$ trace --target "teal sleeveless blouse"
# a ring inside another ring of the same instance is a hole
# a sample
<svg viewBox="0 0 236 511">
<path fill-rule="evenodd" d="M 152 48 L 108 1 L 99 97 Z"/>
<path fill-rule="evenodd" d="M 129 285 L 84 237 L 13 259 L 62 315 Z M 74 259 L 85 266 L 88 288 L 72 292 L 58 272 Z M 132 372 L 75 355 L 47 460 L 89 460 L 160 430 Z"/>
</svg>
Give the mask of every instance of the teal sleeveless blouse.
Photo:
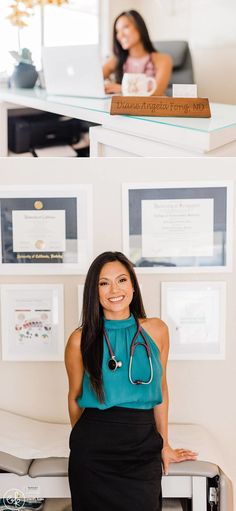
<svg viewBox="0 0 236 511">
<path fill-rule="evenodd" d="M 137 329 L 137 325 L 133 314 L 128 319 L 120 320 L 112 320 L 104 319 L 104 328 L 106 329 L 112 349 L 117 361 L 122 361 L 122 367 L 116 369 L 116 371 L 111 371 L 108 367 L 108 363 L 110 356 L 106 341 L 104 335 L 103 342 L 104 346 L 102 368 L 105 398 L 105 402 L 101 404 L 98 400 L 95 393 L 90 385 L 89 376 L 86 371 L 84 374 L 81 396 L 77 397 L 78 405 L 82 408 L 93 407 L 101 409 L 105 409 L 114 406 L 143 409 L 150 409 L 162 402 L 162 393 L 161 386 L 162 368 L 159 349 L 153 340 L 146 331 L 142 329 L 150 347 L 153 370 L 153 379 L 151 383 L 146 385 L 134 385 L 129 380 L 128 374 L 130 355 L 130 346 Z M 146 349 L 142 346 L 138 346 L 135 350 L 133 359 L 132 376 L 133 381 L 139 379 L 145 381 L 149 379 L 150 373 L 150 367 Z M 142 337 L 139 333 L 138 341 L 143 341 Z"/>
</svg>

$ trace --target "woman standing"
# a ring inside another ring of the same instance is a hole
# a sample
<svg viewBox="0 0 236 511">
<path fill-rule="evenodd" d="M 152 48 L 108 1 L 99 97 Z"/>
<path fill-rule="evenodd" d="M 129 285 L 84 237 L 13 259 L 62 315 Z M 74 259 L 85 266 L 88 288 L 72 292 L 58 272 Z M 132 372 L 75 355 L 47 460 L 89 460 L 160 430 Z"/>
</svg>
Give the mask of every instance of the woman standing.
<svg viewBox="0 0 236 511">
<path fill-rule="evenodd" d="M 172 69 L 172 60 L 170 56 L 166 54 L 162 54 L 157 51 L 151 42 L 146 25 L 141 15 L 136 10 L 130 10 L 121 13 L 116 19 L 114 23 L 113 36 L 113 55 L 106 63 L 103 68 L 104 79 L 109 79 L 113 73 L 115 76 L 115 83 L 109 81 L 105 82 L 105 87 L 106 93 L 121 93 L 121 84 L 124 73 L 143 73 L 156 79 L 156 89 L 152 95 L 163 95 L 168 85 Z"/>
<path fill-rule="evenodd" d="M 172 449 L 168 442 L 168 393 L 166 379 L 166 366 L 168 354 L 168 328 L 159 318 L 146 318 L 139 287 L 131 262 L 121 252 L 105 252 L 94 260 L 87 274 L 84 290 L 82 326 L 71 334 L 66 347 L 65 359 L 69 382 L 69 411 L 72 427 L 70 438 L 69 478 L 73 511 L 128 511 L 132 508 L 136 511 L 160 511 L 162 507 L 161 483 L 162 467 L 167 475 L 169 462 L 196 459 L 196 453 L 182 449 Z"/>
</svg>

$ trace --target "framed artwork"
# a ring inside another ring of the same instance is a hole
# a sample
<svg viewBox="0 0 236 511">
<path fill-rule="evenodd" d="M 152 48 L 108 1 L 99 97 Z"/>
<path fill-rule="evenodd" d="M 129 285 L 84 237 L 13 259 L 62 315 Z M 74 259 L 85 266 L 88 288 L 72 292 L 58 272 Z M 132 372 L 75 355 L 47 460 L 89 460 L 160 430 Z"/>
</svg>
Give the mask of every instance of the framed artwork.
<svg viewBox="0 0 236 511">
<path fill-rule="evenodd" d="M 0 193 L 0 218 L 1 224 L 0 247 L 0 273 L 17 274 L 39 274 L 46 273 L 59 274 L 85 273 L 91 259 L 92 251 L 92 189 L 91 185 L 72 186 L 68 187 L 55 185 L 42 187 L 2 187 Z"/>
<path fill-rule="evenodd" d="M 226 283 L 221 281 L 193 281 L 191 282 L 162 282 L 161 287 L 161 318 L 165 321 L 168 326 L 170 335 L 170 359 L 174 360 L 193 359 L 225 359 L 225 333 L 226 311 Z"/>
<path fill-rule="evenodd" d="M 193 183 L 181 182 L 170 182 L 157 184 L 147 183 L 123 184 L 123 248 L 125 253 L 133 263 L 138 272 L 175 272 L 230 271 L 232 256 L 232 183 L 226 182 L 197 182 Z"/>
<path fill-rule="evenodd" d="M 83 300 L 84 284 L 79 284 L 77 287 L 78 305 L 78 320 L 79 324 L 80 324 L 82 317 L 83 304 Z"/>
<path fill-rule="evenodd" d="M 63 285 L 39 284 L 14 284 L 10 285 L 2 285 L 0 289 L 1 293 L 1 323 L 2 345 L 2 359 L 6 361 L 63 361 L 64 357 L 64 315 L 63 292 Z"/>
</svg>

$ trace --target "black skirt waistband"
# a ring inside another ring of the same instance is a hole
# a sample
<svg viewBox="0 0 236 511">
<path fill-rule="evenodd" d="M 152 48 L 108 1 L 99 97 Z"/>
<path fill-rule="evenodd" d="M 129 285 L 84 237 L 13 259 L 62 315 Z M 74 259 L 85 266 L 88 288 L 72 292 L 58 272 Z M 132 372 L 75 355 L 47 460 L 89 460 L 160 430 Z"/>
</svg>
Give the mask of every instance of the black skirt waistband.
<svg viewBox="0 0 236 511">
<path fill-rule="evenodd" d="M 85 418 L 100 421 L 123 423 L 144 424 L 154 424 L 155 422 L 153 409 L 138 409 L 123 407 L 114 406 L 106 409 L 90 408 L 85 408 L 82 416 Z"/>
</svg>

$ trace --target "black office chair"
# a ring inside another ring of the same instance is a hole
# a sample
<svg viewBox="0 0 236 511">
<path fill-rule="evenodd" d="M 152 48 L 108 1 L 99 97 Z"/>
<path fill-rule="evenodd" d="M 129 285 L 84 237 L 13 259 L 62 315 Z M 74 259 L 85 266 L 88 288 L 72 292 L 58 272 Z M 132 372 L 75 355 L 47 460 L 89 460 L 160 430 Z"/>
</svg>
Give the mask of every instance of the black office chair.
<svg viewBox="0 0 236 511">
<path fill-rule="evenodd" d="M 194 83 L 194 76 L 193 71 L 192 60 L 188 42 L 184 41 L 159 41 L 153 43 L 156 49 L 161 53 L 167 53 L 172 57 L 173 61 L 173 69 L 172 73 L 166 93 L 168 96 L 172 96 L 172 84 L 175 83 L 184 83 L 188 84 L 190 83 Z"/>
</svg>

